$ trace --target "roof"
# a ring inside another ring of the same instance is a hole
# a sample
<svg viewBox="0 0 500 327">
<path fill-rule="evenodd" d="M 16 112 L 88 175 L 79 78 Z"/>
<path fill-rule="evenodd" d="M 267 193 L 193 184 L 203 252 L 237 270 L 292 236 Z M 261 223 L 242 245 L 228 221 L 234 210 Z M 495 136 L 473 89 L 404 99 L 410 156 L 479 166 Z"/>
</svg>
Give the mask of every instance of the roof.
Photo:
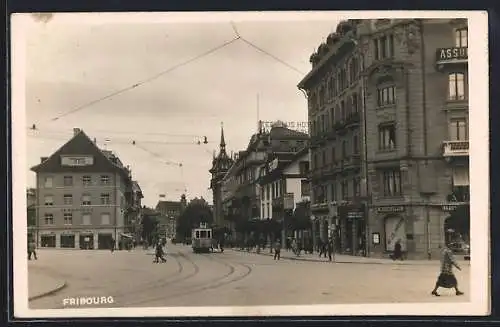
<svg viewBox="0 0 500 327">
<path fill-rule="evenodd" d="M 282 126 L 278 127 L 273 127 L 269 132 L 271 139 L 284 140 L 291 140 L 289 139 L 298 140 L 305 140 L 309 139 L 309 135 L 306 133 L 301 132 L 285 127 L 280 127 Z"/>
<path fill-rule="evenodd" d="M 161 214 L 157 211 L 153 209 L 147 207 L 143 207 L 142 210 L 142 214 L 145 216 L 157 216 Z"/>
<path fill-rule="evenodd" d="M 178 210 L 180 211 L 182 207 L 182 203 L 179 201 L 159 201 L 156 206 L 156 210 L 162 211 L 173 210 Z"/>
<path fill-rule="evenodd" d="M 83 131 L 80 131 L 67 142 L 63 146 L 57 150 L 47 159 L 41 163 L 31 168 L 31 170 L 37 173 L 42 172 L 48 172 L 52 173 L 63 172 L 119 172 L 128 177 L 129 174 L 126 168 L 124 168 L 119 159 L 110 151 L 101 151 L 98 147 Z M 87 166 L 61 166 L 60 155 L 92 155 L 94 160 L 93 165 Z"/>
</svg>

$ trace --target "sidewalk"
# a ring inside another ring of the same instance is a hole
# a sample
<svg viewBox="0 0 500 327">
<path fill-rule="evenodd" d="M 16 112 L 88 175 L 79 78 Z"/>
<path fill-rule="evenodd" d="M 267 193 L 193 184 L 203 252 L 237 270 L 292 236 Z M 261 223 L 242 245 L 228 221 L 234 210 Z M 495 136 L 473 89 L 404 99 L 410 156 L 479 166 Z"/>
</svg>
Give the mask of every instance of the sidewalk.
<svg viewBox="0 0 500 327">
<path fill-rule="evenodd" d="M 67 285 L 65 280 L 60 279 L 56 278 L 35 269 L 31 269 L 28 273 L 28 301 L 30 301 L 43 297 L 51 295 L 63 289 Z"/>
<path fill-rule="evenodd" d="M 379 264 L 402 265 L 432 265 L 439 266 L 440 262 L 439 260 L 416 260 L 394 261 L 390 259 L 380 258 L 374 258 L 366 257 L 335 254 L 335 262 L 338 263 L 363 264 Z M 328 258 L 319 258 L 319 253 L 311 254 L 302 252 L 300 256 L 296 256 L 292 251 L 281 250 L 281 259 L 314 262 L 328 262 Z M 231 251 L 255 254 L 255 255 L 274 256 L 274 254 L 269 253 L 269 248 L 264 249 L 258 254 L 256 253 L 256 249 L 253 249 L 249 252 L 235 248 Z M 457 259 L 458 264 L 462 266 L 470 266 L 470 261 Z"/>
</svg>

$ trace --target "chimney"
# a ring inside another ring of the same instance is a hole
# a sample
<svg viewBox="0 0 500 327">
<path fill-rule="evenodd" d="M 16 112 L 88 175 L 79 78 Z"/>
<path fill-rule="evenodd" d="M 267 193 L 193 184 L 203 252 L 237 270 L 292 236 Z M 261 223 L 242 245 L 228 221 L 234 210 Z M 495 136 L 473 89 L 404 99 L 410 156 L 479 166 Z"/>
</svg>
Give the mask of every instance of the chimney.
<svg viewBox="0 0 500 327">
<path fill-rule="evenodd" d="M 75 136 L 81 132 L 82 131 L 78 128 L 73 128 L 74 136 Z"/>
<path fill-rule="evenodd" d="M 42 163 L 48 159 L 48 157 L 41 157 L 41 163 Z"/>
</svg>

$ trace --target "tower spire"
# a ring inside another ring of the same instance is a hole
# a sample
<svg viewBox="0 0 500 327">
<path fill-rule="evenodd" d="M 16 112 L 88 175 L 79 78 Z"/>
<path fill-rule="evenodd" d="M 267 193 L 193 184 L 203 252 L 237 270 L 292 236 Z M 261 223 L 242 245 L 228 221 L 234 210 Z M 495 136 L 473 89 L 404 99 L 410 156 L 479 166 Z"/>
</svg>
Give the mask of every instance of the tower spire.
<svg viewBox="0 0 500 327">
<path fill-rule="evenodd" d="M 226 144 L 225 142 L 223 126 L 223 122 L 221 122 L 221 132 L 220 149 L 221 153 L 224 152 L 225 152 L 225 148 Z"/>
</svg>

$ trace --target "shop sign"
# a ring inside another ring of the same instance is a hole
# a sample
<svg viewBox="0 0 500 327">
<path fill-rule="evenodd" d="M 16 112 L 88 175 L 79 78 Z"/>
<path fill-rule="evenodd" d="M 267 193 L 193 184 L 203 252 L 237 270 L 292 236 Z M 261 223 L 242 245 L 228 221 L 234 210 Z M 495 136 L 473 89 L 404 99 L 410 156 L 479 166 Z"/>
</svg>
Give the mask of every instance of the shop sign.
<svg viewBox="0 0 500 327">
<path fill-rule="evenodd" d="M 87 230 L 88 231 L 84 231 L 80 232 L 81 235 L 85 235 L 92 234 L 93 236 L 93 231 Z"/>
<path fill-rule="evenodd" d="M 93 210 L 93 208 L 90 208 L 80 207 L 78 208 L 62 208 L 61 211 L 66 212 L 76 212 L 80 211 L 85 212 L 92 212 Z"/>
<path fill-rule="evenodd" d="M 380 244 L 380 233 L 377 232 L 372 234 L 372 240 L 374 245 L 376 245 Z"/>
<path fill-rule="evenodd" d="M 362 219 L 364 216 L 363 212 L 355 211 L 351 211 L 347 213 L 347 218 L 350 219 Z"/>
<path fill-rule="evenodd" d="M 456 210 L 459 206 L 460 205 L 456 205 L 453 204 L 449 205 L 444 205 L 442 206 L 442 210 L 445 212 L 452 212 Z"/>
<path fill-rule="evenodd" d="M 405 211 L 405 207 L 403 206 L 385 206 L 381 207 L 377 207 L 377 213 L 396 213 L 403 212 Z"/>
</svg>

